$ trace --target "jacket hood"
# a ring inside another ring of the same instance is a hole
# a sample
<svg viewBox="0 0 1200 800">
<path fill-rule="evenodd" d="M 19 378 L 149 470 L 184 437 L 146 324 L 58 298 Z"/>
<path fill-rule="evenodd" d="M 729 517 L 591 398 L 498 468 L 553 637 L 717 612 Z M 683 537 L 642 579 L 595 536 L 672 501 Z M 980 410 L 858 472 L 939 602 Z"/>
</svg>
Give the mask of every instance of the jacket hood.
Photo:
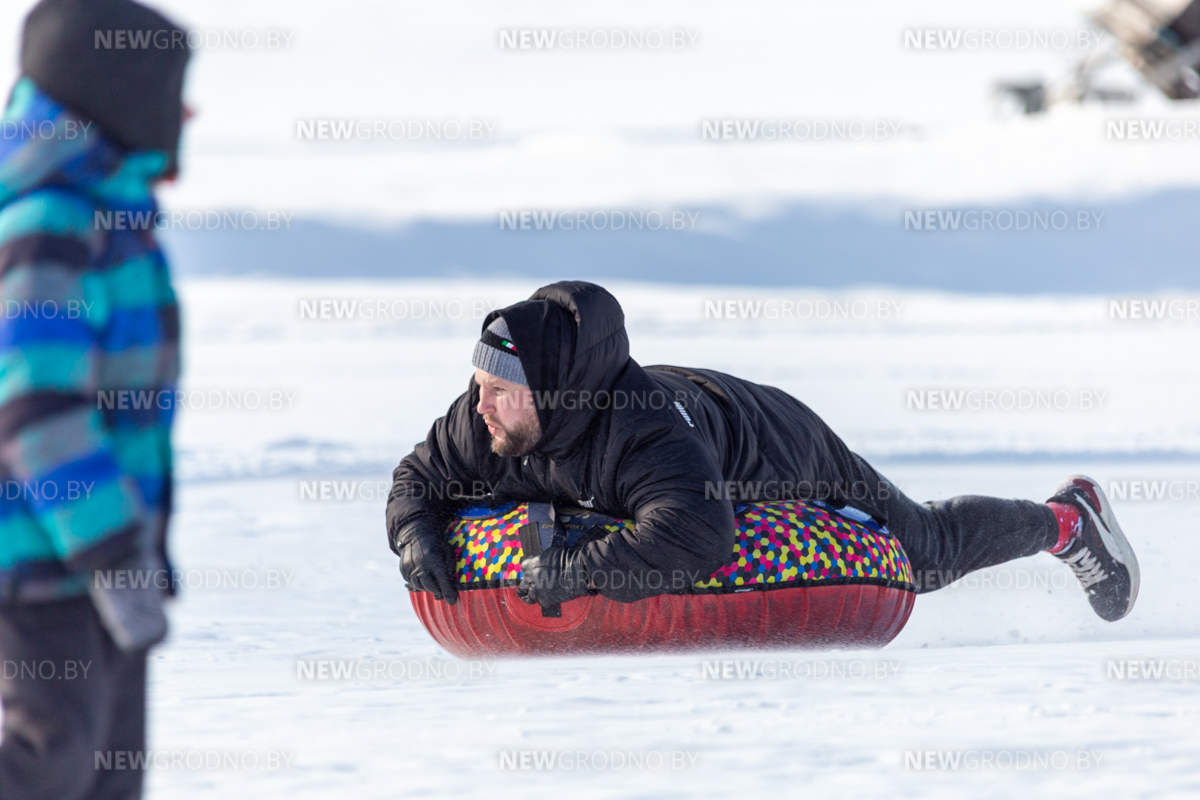
<svg viewBox="0 0 1200 800">
<path fill-rule="evenodd" d="M 130 150 L 160 150 L 168 156 L 173 174 L 183 121 L 182 90 L 191 50 L 188 33 L 157 12 L 132 0 L 41 0 L 27 14 L 20 39 L 20 73 L 34 81 L 40 89 L 83 118 L 96 122 L 112 141 Z"/>
<path fill-rule="evenodd" d="M 587 435 L 597 416 L 610 406 L 612 390 L 630 363 L 629 346 L 622 309 L 616 298 L 600 286 L 581 281 L 565 281 L 539 288 L 528 300 L 489 314 L 483 324 L 484 330 L 499 315 L 507 323 L 532 392 L 543 434 L 534 451 L 558 460 L 572 454 Z"/>
<path fill-rule="evenodd" d="M 166 153 L 152 150 L 131 151 L 115 144 L 101 134 L 95 123 L 81 119 L 43 92 L 28 78 L 22 78 L 14 87 L 0 124 L 0 206 L 33 190 L 48 187 L 60 187 L 83 193 L 103 208 L 136 212 L 156 212 L 152 191 L 152 183 L 166 172 L 168 161 Z"/>
</svg>

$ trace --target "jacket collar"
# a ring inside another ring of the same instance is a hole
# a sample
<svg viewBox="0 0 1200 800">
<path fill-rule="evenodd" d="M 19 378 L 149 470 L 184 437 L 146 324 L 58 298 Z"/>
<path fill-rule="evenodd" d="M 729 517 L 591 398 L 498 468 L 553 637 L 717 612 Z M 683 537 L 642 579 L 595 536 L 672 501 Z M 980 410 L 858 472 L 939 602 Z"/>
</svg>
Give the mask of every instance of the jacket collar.
<svg viewBox="0 0 1200 800">
<path fill-rule="evenodd" d="M 14 87 L 0 124 L 0 206 L 24 194 L 42 187 L 60 187 L 80 192 L 106 208 L 134 211 L 156 211 L 152 191 L 153 183 L 167 168 L 167 155 L 157 151 L 130 151 L 120 148 L 105 137 L 94 124 L 78 117 L 44 93 L 29 78 L 22 78 Z"/>
</svg>

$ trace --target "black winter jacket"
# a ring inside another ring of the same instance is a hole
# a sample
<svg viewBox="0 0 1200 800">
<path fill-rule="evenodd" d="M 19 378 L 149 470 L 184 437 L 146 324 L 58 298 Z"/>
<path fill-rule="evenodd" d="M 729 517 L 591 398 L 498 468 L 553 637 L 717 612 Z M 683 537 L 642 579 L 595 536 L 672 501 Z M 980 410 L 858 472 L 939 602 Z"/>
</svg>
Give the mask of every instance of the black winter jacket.
<svg viewBox="0 0 1200 800">
<path fill-rule="evenodd" d="M 456 508 L 469 498 L 562 503 L 634 520 L 637 528 L 584 544 L 584 563 L 589 573 L 623 573 L 630 579 L 596 584 L 601 594 L 626 603 L 662 592 L 662 575 L 681 571 L 705 577 L 730 559 L 735 533 L 734 504 L 777 499 L 818 499 L 859 508 L 886 524 L 876 476 L 815 413 L 783 391 L 712 371 L 665 366 L 642 368 L 630 356 L 622 309 L 614 297 L 601 287 L 584 282 L 562 282 L 539 289 L 531 299 L 488 315 L 484 328 L 499 314 L 505 319 L 532 391 L 543 434 L 530 456 L 502 457 L 491 453 L 488 429 L 475 410 L 479 397 L 475 380 L 396 469 L 387 509 L 387 526 L 393 550 L 400 534 L 416 524 L 444 529 Z"/>
</svg>

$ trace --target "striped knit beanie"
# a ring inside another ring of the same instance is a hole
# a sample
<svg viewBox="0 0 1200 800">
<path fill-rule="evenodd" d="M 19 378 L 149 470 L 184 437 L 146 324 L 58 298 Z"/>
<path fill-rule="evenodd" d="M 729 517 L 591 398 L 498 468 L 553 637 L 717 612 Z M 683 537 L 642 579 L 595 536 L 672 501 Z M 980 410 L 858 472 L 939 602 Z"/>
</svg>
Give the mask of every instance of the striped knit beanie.
<svg viewBox="0 0 1200 800">
<path fill-rule="evenodd" d="M 528 386 L 528 382 L 506 323 L 503 318 L 498 316 L 484 331 L 480 340 L 477 344 L 472 359 L 473 366 L 499 378 L 519 385 Z"/>
</svg>

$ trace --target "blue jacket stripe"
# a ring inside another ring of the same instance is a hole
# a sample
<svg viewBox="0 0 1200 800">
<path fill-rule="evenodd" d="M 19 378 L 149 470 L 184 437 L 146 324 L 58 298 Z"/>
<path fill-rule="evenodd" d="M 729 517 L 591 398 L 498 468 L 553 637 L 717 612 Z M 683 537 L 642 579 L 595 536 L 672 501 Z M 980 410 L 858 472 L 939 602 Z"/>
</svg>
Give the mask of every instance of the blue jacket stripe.
<svg viewBox="0 0 1200 800">
<path fill-rule="evenodd" d="M 163 339 L 158 309 L 153 306 L 133 309 L 116 309 L 110 315 L 108 327 L 100 339 L 100 346 L 104 352 L 117 352 L 140 346 L 156 345 Z"/>
<path fill-rule="evenodd" d="M 92 488 L 105 482 L 118 480 L 121 476 L 121 470 L 112 455 L 105 450 L 83 459 L 69 463 L 39 478 L 35 483 L 36 495 L 30 499 L 30 504 L 36 511 L 53 508 L 67 501 L 72 489 L 82 493 L 90 492 Z"/>
<path fill-rule="evenodd" d="M 35 318 L 27 315 L 27 309 L 23 306 L 15 312 L 21 315 L 9 318 L 6 309 L 0 308 L 0 347 L 16 347 L 40 343 L 75 344 L 85 348 L 90 347 L 95 340 L 94 331 L 81 319 L 70 320 L 64 317 L 50 318 Z"/>
</svg>

